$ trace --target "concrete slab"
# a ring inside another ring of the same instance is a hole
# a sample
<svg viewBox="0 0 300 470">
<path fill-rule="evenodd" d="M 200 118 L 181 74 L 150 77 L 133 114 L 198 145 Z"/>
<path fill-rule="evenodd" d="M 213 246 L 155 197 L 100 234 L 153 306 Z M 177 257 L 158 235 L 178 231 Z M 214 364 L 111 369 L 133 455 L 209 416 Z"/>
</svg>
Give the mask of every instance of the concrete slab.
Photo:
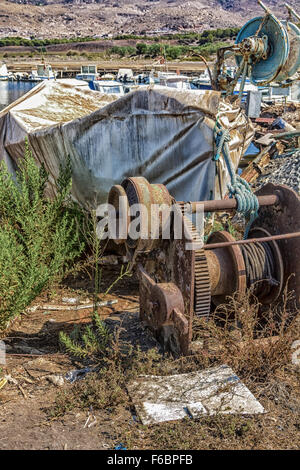
<svg viewBox="0 0 300 470">
<path fill-rule="evenodd" d="M 197 418 L 204 415 L 225 414 L 239 414 L 248 415 L 264 413 L 264 409 L 250 391 L 227 365 L 223 365 L 210 369 L 184 374 L 169 376 L 143 376 L 128 384 L 127 388 L 141 420 L 144 425 L 182 419 L 186 417 Z"/>
</svg>

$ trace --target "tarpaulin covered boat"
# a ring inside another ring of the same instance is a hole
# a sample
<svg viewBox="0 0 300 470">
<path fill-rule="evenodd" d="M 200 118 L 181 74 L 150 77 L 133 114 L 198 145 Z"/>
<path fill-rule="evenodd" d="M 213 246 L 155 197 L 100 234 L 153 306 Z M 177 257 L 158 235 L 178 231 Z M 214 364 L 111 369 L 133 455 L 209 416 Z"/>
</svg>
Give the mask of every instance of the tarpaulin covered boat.
<svg viewBox="0 0 300 470">
<path fill-rule="evenodd" d="M 60 165 L 70 156 L 73 172 L 73 182 L 72 193 L 75 199 L 86 207 L 106 201 L 108 192 L 112 185 L 120 183 L 125 177 L 142 175 L 151 182 L 164 183 L 176 200 L 204 200 L 223 197 L 226 193 L 229 176 L 221 156 L 217 173 L 214 158 L 214 131 L 217 115 L 222 127 L 230 131 L 230 154 L 235 170 L 243 153 L 247 148 L 253 136 L 253 127 L 238 106 L 223 101 L 218 91 L 180 91 L 162 87 L 142 87 L 122 97 L 104 94 L 90 90 L 85 86 L 75 85 L 74 81 L 43 82 L 0 113 L 0 158 L 6 161 L 11 171 L 15 170 L 19 159 L 23 158 L 26 137 L 38 165 L 43 163 L 50 175 L 50 192 L 54 190 L 54 182 L 58 176 Z"/>
</svg>

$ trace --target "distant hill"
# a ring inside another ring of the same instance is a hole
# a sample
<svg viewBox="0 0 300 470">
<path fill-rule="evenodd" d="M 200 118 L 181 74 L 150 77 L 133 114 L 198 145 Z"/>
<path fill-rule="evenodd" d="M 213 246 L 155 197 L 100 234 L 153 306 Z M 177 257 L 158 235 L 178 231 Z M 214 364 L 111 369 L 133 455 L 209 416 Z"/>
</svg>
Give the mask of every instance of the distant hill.
<svg viewBox="0 0 300 470">
<path fill-rule="evenodd" d="M 9 36 L 36 37 L 41 38 L 91 36 L 100 37 L 104 35 L 129 34 L 148 32 L 201 31 L 208 29 L 222 27 L 222 28 L 242 26 L 246 20 L 263 13 L 256 0 L 127 0 L 0 0 L 0 37 Z M 265 4 L 281 17 L 286 18 L 286 13 L 283 1 L 273 0 L 265 0 Z M 298 0 L 288 0 L 291 5 L 297 8 Z"/>
</svg>

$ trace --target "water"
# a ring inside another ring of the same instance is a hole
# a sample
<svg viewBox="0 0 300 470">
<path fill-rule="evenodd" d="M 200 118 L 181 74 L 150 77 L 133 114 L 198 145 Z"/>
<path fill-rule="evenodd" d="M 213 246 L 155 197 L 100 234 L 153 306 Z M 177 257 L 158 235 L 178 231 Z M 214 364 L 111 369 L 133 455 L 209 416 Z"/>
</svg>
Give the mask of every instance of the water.
<svg viewBox="0 0 300 470">
<path fill-rule="evenodd" d="M 13 102 L 26 93 L 35 86 L 38 84 L 32 82 L 4 81 L 0 81 L 0 111 Z"/>
</svg>

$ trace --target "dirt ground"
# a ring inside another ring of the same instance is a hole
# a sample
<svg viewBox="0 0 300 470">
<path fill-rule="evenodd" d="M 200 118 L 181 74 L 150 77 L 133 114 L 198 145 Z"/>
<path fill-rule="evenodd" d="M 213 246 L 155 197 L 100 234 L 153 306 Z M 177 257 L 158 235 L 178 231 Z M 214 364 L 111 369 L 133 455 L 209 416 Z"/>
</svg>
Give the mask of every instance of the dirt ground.
<svg viewBox="0 0 300 470">
<path fill-rule="evenodd" d="M 78 296 L 81 302 L 91 300 L 92 283 L 83 277 L 65 287 L 46 293 L 33 303 L 42 307 L 24 316 L 12 325 L 8 333 L 2 338 L 7 346 L 7 362 L 2 372 L 11 376 L 11 380 L 0 390 L 0 449 L 53 449 L 57 450 L 82 449 L 113 449 L 122 443 L 129 449 L 294 449 L 300 448 L 300 369 L 290 363 L 282 369 L 266 384 L 251 384 L 250 389 L 268 412 L 263 416 L 223 416 L 167 423 L 160 425 L 144 426 L 135 418 L 131 404 L 127 403 L 96 409 L 85 407 L 72 407 L 63 414 L 53 413 L 58 394 L 68 394 L 75 385 L 65 381 L 62 387 L 53 383 L 53 376 L 64 376 L 68 372 L 82 367 L 82 363 L 73 360 L 63 351 L 58 338 L 59 331 L 70 333 L 76 325 L 90 321 L 92 310 L 88 309 L 83 310 L 47 311 L 42 304 L 63 304 L 62 298 Z M 105 299 L 119 301 L 110 307 L 101 308 L 101 316 L 111 325 L 122 323 L 125 339 L 147 351 L 158 344 L 138 320 L 138 285 L 136 278 L 123 278 Z M 103 276 L 108 286 L 116 277 L 119 267 L 106 267 Z M 92 427 L 85 426 L 89 414 Z M 84 378 L 79 382 L 83 383 L 88 379 Z"/>
<path fill-rule="evenodd" d="M 49 419 L 48 415 L 59 389 L 45 377 L 54 374 L 65 375 L 68 371 L 83 367 L 62 352 L 58 337 L 59 331 L 71 332 L 76 324 L 91 321 L 92 308 L 78 311 L 46 311 L 42 309 L 25 315 L 13 325 L 3 339 L 6 345 L 6 365 L 2 367 L 4 372 L 12 377 L 18 384 L 8 383 L 0 391 L 0 449 L 103 449 L 114 448 L 114 442 L 109 423 L 111 419 L 110 412 L 95 413 L 99 426 L 84 429 L 88 411 L 79 410 L 71 413 L 58 420 Z M 135 329 L 140 329 L 137 319 L 138 303 L 138 286 L 135 280 L 130 280 L 130 287 L 127 279 L 118 284 L 113 294 L 107 296 L 105 300 L 119 300 L 116 305 L 101 308 L 101 318 L 109 317 L 109 322 L 117 322 L 127 317 L 134 317 L 128 329 L 128 335 L 135 335 Z M 35 301 L 33 305 L 44 304 L 62 304 L 61 298 L 79 296 L 80 300 L 91 300 L 92 283 L 84 277 L 73 282 L 73 289 L 61 288 L 56 292 L 47 293 Z M 107 268 L 105 279 L 108 286 L 115 277 L 117 270 Z M 127 410 L 127 420 L 132 417 Z"/>
</svg>

